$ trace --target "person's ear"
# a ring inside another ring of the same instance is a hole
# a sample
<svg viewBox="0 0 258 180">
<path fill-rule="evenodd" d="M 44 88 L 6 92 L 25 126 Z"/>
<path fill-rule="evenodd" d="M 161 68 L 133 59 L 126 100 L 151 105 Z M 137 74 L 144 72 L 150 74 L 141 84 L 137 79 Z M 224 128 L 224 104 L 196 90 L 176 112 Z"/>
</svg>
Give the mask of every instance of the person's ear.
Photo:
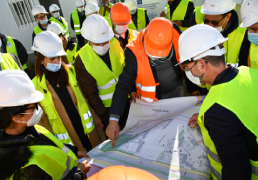
<svg viewBox="0 0 258 180">
<path fill-rule="evenodd" d="M 21 123 L 21 118 L 20 120 L 19 115 L 16 115 L 12 117 L 12 121 L 13 121 L 18 124 L 19 123 Z"/>
<path fill-rule="evenodd" d="M 232 15 L 230 12 L 227 16 L 227 21 L 229 21 Z"/>
</svg>

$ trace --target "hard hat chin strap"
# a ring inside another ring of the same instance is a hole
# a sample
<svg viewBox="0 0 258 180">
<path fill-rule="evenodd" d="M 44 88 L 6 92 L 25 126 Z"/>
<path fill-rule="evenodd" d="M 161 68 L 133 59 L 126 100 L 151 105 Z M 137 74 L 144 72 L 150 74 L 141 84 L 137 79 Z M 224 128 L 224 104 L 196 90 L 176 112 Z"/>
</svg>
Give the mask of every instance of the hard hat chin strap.
<svg viewBox="0 0 258 180">
<path fill-rule="evenodd" d="M 193 60 L 197 60 L 207 56 L 221 56 L 226 53 L 225 49 L 224 48 L 220 48 L 218 45 L 214 48 L 216 49 L 210 49 L 194 57 L 193 56 Z"/>
</svg>

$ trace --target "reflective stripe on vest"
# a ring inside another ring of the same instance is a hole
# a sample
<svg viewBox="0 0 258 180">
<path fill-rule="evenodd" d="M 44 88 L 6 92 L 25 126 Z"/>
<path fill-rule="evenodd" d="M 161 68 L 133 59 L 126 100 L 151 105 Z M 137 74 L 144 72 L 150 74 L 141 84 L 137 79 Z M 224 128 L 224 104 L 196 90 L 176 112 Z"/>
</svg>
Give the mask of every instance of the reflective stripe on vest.
<svg viewBox="0 0 258 180">
<path fill-rule="evenodd" d="M 34 82 L 35 89 L 41 92 L 44 94 L 44 98 L 40 103 L 41 106 L 44 111 L 48 117 L 50 125 L 53 131 L 57 136 L 63 143 L 68 143 L 72 142 L 72 141 L 55 107 L 53 100 L 52 95 L 49 90 L 48 91 L 45 75 L 44 73 L 41 80 L 37 75 L 33 80 L 33 84 Z M 85 115 L 86 114 L 90 115 L 89 111 L 89 108 L 86 101 L 83 96 L 79 87 L 76 79 L 72 71 L 68 69 L 68 73 L 69 83 L 75 95 L 77 101 L 77 105 L 80 117 L 81 117 L 81 121 L 84 131 L 85 134 L 89 134 L 95 127 L 95 125 L 92 121 L 93 117 L 89 115 L 87 119 Z M 93 124 L 90 126 L 85 125 L 89 123 Z"/>
<path fill-rule="evenodd" d="M 258 138 L 258 128 L 257 130 L 258 122 L 256 119 L 258 119 L 258 111 L 256 107 L 258 106 L 258 100 L 255 95 L 257 94 L 258 84 L 258 79 L 253 77 L 258 77 L 258 72 L 256 69 L 245 67 L 240 67 L 238 75 L 232 80 L 228 82 L 221 84 L 213 86 L 211 88 L 201 107 L 198 118 L 198 123 L 201 129 L 209 160 L 210 160 L 211 170 L 213 179 L 221 179 L 222 170 L 222 166 L 215 146 L 204 123 L 205 119 L 205 112 L 216 103 L 234 113 L 248 130 L 252 132 Z M 258 176 L 258 162 L 250 160 L 252 167 L 253 172 L 252 180 L 257 180 Z M 245 113 L 249 111 L 251 113 Z"/>
<path fill-rule="evenodd" d="M 137 93 L 139 97 L 140 100 L 151 103 L 152 103 L 159 100 L 156 98 L 156 86 L 160 83 L 156 83 L 153 74 L 152 70 L 150 66 L 149 58 L 145 52 L 142 40 L 146 29 L 145 29 L 140 32 L 138 36 L 130 42 L 127 46 L 133 53 L 135 56 L 137 60 L 137 66 L 136 87 Z M 175 51 L 177 61 L 179 61 L 178 46 L 179 34 L 174 28 L 174 44 L 173 44 Z"/>
<path fill-rule="evenodd" d="M 187 10 L 189 2 L 189 0 L 181 0 L 181 1 L 173 13 L 172 18 L 171 20 L 170 7 L 168 3 L 166 6 L 168 12 L 167 17 L 168 20 L 173 21 L 177 20 L 179 21 L 183 21 L 185 17 Z M 180 31 L 184 31 L 189 28 L 188 27 L 184 27 L 180 26 L 178 27 L 182 30 Z"/>
<path fill-rule="evenodd" d="M 80 35 L 81 33 L 80 21 L 79 17 L 79 13 L 77 9 L 75 9 L 72 14 L 72 18 L 74 26 L 74 30 L 76 35 Z M 85 16 L 87 17 L 86 14 Z"/>
<path fill-rule="evenodd" d="M 74 48 L 71 52 L 69 49 L 66 50 L 67 56 L 66 55 L 69 64 L 73 64 L 74 60 L 75 60 L 78 47 L 78 44 L 76 43 L 72 43 L 74 44 Z"/>
<path fill-rule="evenodd" d="M 122 72 L 125 63 L 124 60 L 124 53 L 122 49 L 118 40 L 115 37 L 110 40 L 110 47 L 109 52 L 110 60 L 112 68 L 112 72 L 105 63 L 93 50 L 89 43 L 87 44 L 82 48 L 78 52 L 86 69 L 96 81 L 99 92 L 99 96 L 105 106 L 106 107 L 110 107 L 111 105 L 113 95 L 118 79 L 119 76 Z"/>
<path fill-rule="evenodd" d="M 18 54 L 17 51 L 16 46 L 13 40 L 10 36 L 7 36 L 7 42 L 6 49 L 7 53 L 12 53 L 15 54 L 18 58 Z M 24 70 L 28 68 L 27 67 L 26 63 L 22 66 Z"/>
<path fill-rule="evenodd" d="M 128 24 L 128 28 L 133 30 L 137 30 L 139 31 L 145 28 L 146 27 L 146 23 L 145 12 L 144 8 L 137 8 L 137 28 L 135 25 L 133 21 L 132 20 L 130 24 Z"/>
<path fill-rule="evenodd" d="M 44 31 L 38 26 L 34 28 L 34 32 L 36 36 L 38 34 Z"/>
<path fill-rule="evenodd" d="M 195 18 L 196 24 L 203 24 L 204 23 L 203 19 L 205 15 L 206 14 L 201 13 L 201 10 L 202 6 L 198 6 L 200 7 L 196 7 L 194 11 L 195 11 Z"/>
<path fill-rule="evenodd" d="M 60 18 L 62 21 L 62 23 L 57 19 L 53 17 L 52 17 L 48 20 L 55 23 L 57 23 L 62 27 L 64 31 L 66 36 L 71 37 L 70 32 L 68 27 L 68 23 L 66 22 L 65 18 L 64 18 L 60 16 Z"/>
<path fill-rule="evenodd" d="M 15 69 L 20 70 L 20 68 L 19 67 L 10 54 L 6 53 L 0 53 L 0 62 L 1 70 L 6 70 Z"/>
<path fill-rule="evenodd" d="M 55 180 L 64 179 L 74 167 L 77 167 L 77 163 L 78 159 L 75 154 L 52 134 L 44 128 L 40 126 L 36 125 L 35 124 L 35 129 L 54 143 L 55 143 L 56 146 L 39 145 L 32 145 L 28 147 L 33 154 L 29 161 L 23 168 L 27 167 L 31 165 L 35 165 L 37 166 L 50 176 L 51 176 L 53 180 Z"/>
<path fill-rule="evenodd" d="M 239 55 L 242 43 L 246 32 L 247 28 L 242 28 L 239 26 L 238 28 L 233 31 L 233 32 L 228 35 L 228 41 L 224 42 L 223 44 L 225 49 L 227 53 L 223 56 L 225 56 L 226 63 L 231 64 L 235 67 L 238 67 L 239 57 Z"/>
<path fill-rule="evenodd" d="M 105 10 L 104 6 L 102 6 L 100 10 L 100 12 L 101 16 L 106 17 L 104 16 L 109 16 L 110 13 L 107 11 L 105 12 Z M 109 7 L 112 8 L 113 4 L 111 3 L 109 3 Z M 104 15 L 104 11 L 105 13 Z"/>
<path fill-rule="evenodd" d="M 250 56 L 249 54 L 250 63 L 251 67 L 255 69 L 258 69 L 258 46 L 254 45 L 256 44 L 251 43 L 250 50 Z"/>
</svg>

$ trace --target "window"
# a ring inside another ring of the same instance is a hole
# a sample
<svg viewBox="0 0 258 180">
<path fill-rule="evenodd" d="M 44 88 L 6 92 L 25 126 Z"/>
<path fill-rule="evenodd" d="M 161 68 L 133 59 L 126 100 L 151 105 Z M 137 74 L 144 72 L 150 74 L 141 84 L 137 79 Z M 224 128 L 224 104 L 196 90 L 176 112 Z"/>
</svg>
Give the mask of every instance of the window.
<svg viewBox="0 0 258 180">
<path fill-rule="evenodd" d="M 34 26 L 36 23 L 34 16 L 32 15 L 32 11 L 31 11 L 34 6 L 33 1 L 31 0 L 9 0 L 8 3 L 9 6 L 15 20 L 17 25 L 20 29 L 26 28 L 32 26 Z"/>
</svg>

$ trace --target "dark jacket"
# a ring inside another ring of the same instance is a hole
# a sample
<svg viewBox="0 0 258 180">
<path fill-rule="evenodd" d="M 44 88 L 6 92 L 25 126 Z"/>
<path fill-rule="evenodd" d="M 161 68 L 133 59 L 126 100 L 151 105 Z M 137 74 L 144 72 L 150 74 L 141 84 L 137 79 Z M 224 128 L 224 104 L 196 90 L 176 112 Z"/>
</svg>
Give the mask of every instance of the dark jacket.
<svg viewBox="0 0 258 180">
<path fill-rule="evenodd" d="M 247 66 L 247 62 L 249 53 L 250 43 L 248 39 L 248 31 L 246 31 L 240 50 L 239 55 L 239 66 Z M 226 37 L 236 29 L 237 29 L 239 25 L 239 21 L 237 13 L 235 10 L 232 10 L 231 13 L 232 15 L 230 19 L 230 24 L 228 28 L 224 31 L 221 34 L 225 37 Z M 187 84 L 189 88 L 189 93 L 191 93 L 198 90 L 204 95 L 207 94 L 208 91 L 207 90 L 203 90 L 203 88 L 201 88 L 194 84 L 189 81 L 187 81 Z M 193 13 L 191 17 L 190 27 L 191 26 L 196 25 L 195 17 L 195 13 Z M 202 93 L 203 92 L 205 93 Z"/>
<path fill-rule="evenodd" d="M 138 22 L 137 24 L 138 18 L 138 11 L 135 11 L 137 12 L 133 15 L 130 16 L 132 16 L 132 20 L 136 27 L 137 29 L 137 26 Z M 145 15 L 146 27 L 147 27 L 150 21 L 149 22 L 149 18 L 147 14 L 147 10 L 145 10 Z"/>
<path fill-rule="evenodd" d="M 35 180 L 52 180 L 51 176 L 46 173 L 36 165 L 32 165 L 22 168 L 24 166 L 29 162 L 29 158 L 34 155 L 28 148 L 28 146 L 38 145 L 57 146 L 53 142 L 43 135 L 37 132 L 34 127 L 29 127 L 21 134 L 16 136 L 8 135 L 4 131 L 0 131 L 0 179 L 3 180 L 14 175 L 12 180 L 28 180 L 26 179 Z M 84 180 L 85 178 L 84 174 L 78 167 L 74 167 L 65 178 L 65 180 Z M 70 148 L 76 155 L 78 150 L 76 147 L 69 145 L 65 145 Z"/>
<path fill-rule="evenodd" d="M 193 2 L 189 2 L 187 10 L 183 21 L 182 22 L 182 27 L 189 27 L 189 22 L 191 15 L 194 11 L 195 7 L 194 9 L 194 5 Z M 175 0 L 171 3 L 173 4 L 169 4 L 170 8 L 170 16 L 172 17 L 173 14 L 176 9 L 181 1 L 182 0 Z"/>
<path fill-rule="evenodd" d="M 27 62 L 28 58 L 28 54 L 25 48 L 22 44 L 21 42 L 14 38 L 12 38 L 15 44 L 18 55 L 19 60 L 22 65 L 23 65 Z M 2 53 L 7 53 L 6 47 L 7 41 L 7 36 L 3 34 L 0 34 L 1 42 L 2 40 L 2 47 L 4 48 L 0 50 Z M 2 51 L 3 49 L 3 52 Z"/>
<path fill-rule="evenodd" d="M 85 42 L 83 37 L 80 33 L 80 35 L 76 35 L 77 39 L 78 39 L 78 43 L 81 48 L 85 45 Z M 83 23 L 86 18 L 85 12 L 82 14 L 78 12 L 78 9 L 77 11 L 79 16 L 80 24 L 80 26 L 81 28 Z M 74 30 L 74 23 L 72 18 L 72 14 L 71 13 L 70 21 L 70 25 L 73 30 Z"/>
<path fill-rule="evenodd" d="M 215 145 L 223 167 L 222 170 L 222 179 L 229 180 L 251 180 L 251 174 L 252 170 L 251 168 L 250 159 L 254 161 L 258 161 L 258 146 L 255 135 L 248 130 L 243 124 L 237 116 L 231 111 L 216 103 L 208 109 L 205 113 L 205 126 L 207 129 L 211 138 Z M 238 73 L 237 69 L 229 67 L 220 74 L 216 78 L 213 85 L 225 83 L 230 81 L 235 78 Z"/>
<path fill-rule="evenodd" d="M 78 44 L 78 40 L 74 37 L 69 37 L 68 39 L 68 43 L 66 47 L 66 50 L 70 49 L 68 50 L 72 51 L 73 50 L 75 46 L 74 43 Z M 79 45 L 78 47 L 77 45 L 77 51 L 81 50 L 80 49 Z"/>
<path fill-rule="evenodd" d="M 112 104 L 110 110 L 110 114 L 114 117 L 119 118 L 117 117 L 123 116 L 124 110 L 126 103 L 128 93 L 130 93 L 135 85 L 135 81 L 137 76 L 137 70 L 138 68 L 136 56 L 134 54 L 129 48 L 125 48 L 125 64 L 126 64 L 121 75 L 119 76 L 119 80 L 116 86 L 116 88 L 115 92 L 113 96 Z M 182 79 L 183 77 L 182 71 L 179 66 L 174 66 L 178 63 L 175 54 L 174 47 L 173 50 L 173 54 L 174 54 L 171 59 L 172 64 L 178 78 L 178 79 Z M 156 98 L 160 100 L 161 98 L 162 100 L 162 91 L 160 87 L 160 85 L 159 84 L 156 88 Z M 159 82 L 156 71 L 155 67 L 150 65 L 156 82 L 157 83 Z M 174 28 L 181 34 L 181 32 L 178 26 L 174 23 L 173 24 Z"/>
</svg>

